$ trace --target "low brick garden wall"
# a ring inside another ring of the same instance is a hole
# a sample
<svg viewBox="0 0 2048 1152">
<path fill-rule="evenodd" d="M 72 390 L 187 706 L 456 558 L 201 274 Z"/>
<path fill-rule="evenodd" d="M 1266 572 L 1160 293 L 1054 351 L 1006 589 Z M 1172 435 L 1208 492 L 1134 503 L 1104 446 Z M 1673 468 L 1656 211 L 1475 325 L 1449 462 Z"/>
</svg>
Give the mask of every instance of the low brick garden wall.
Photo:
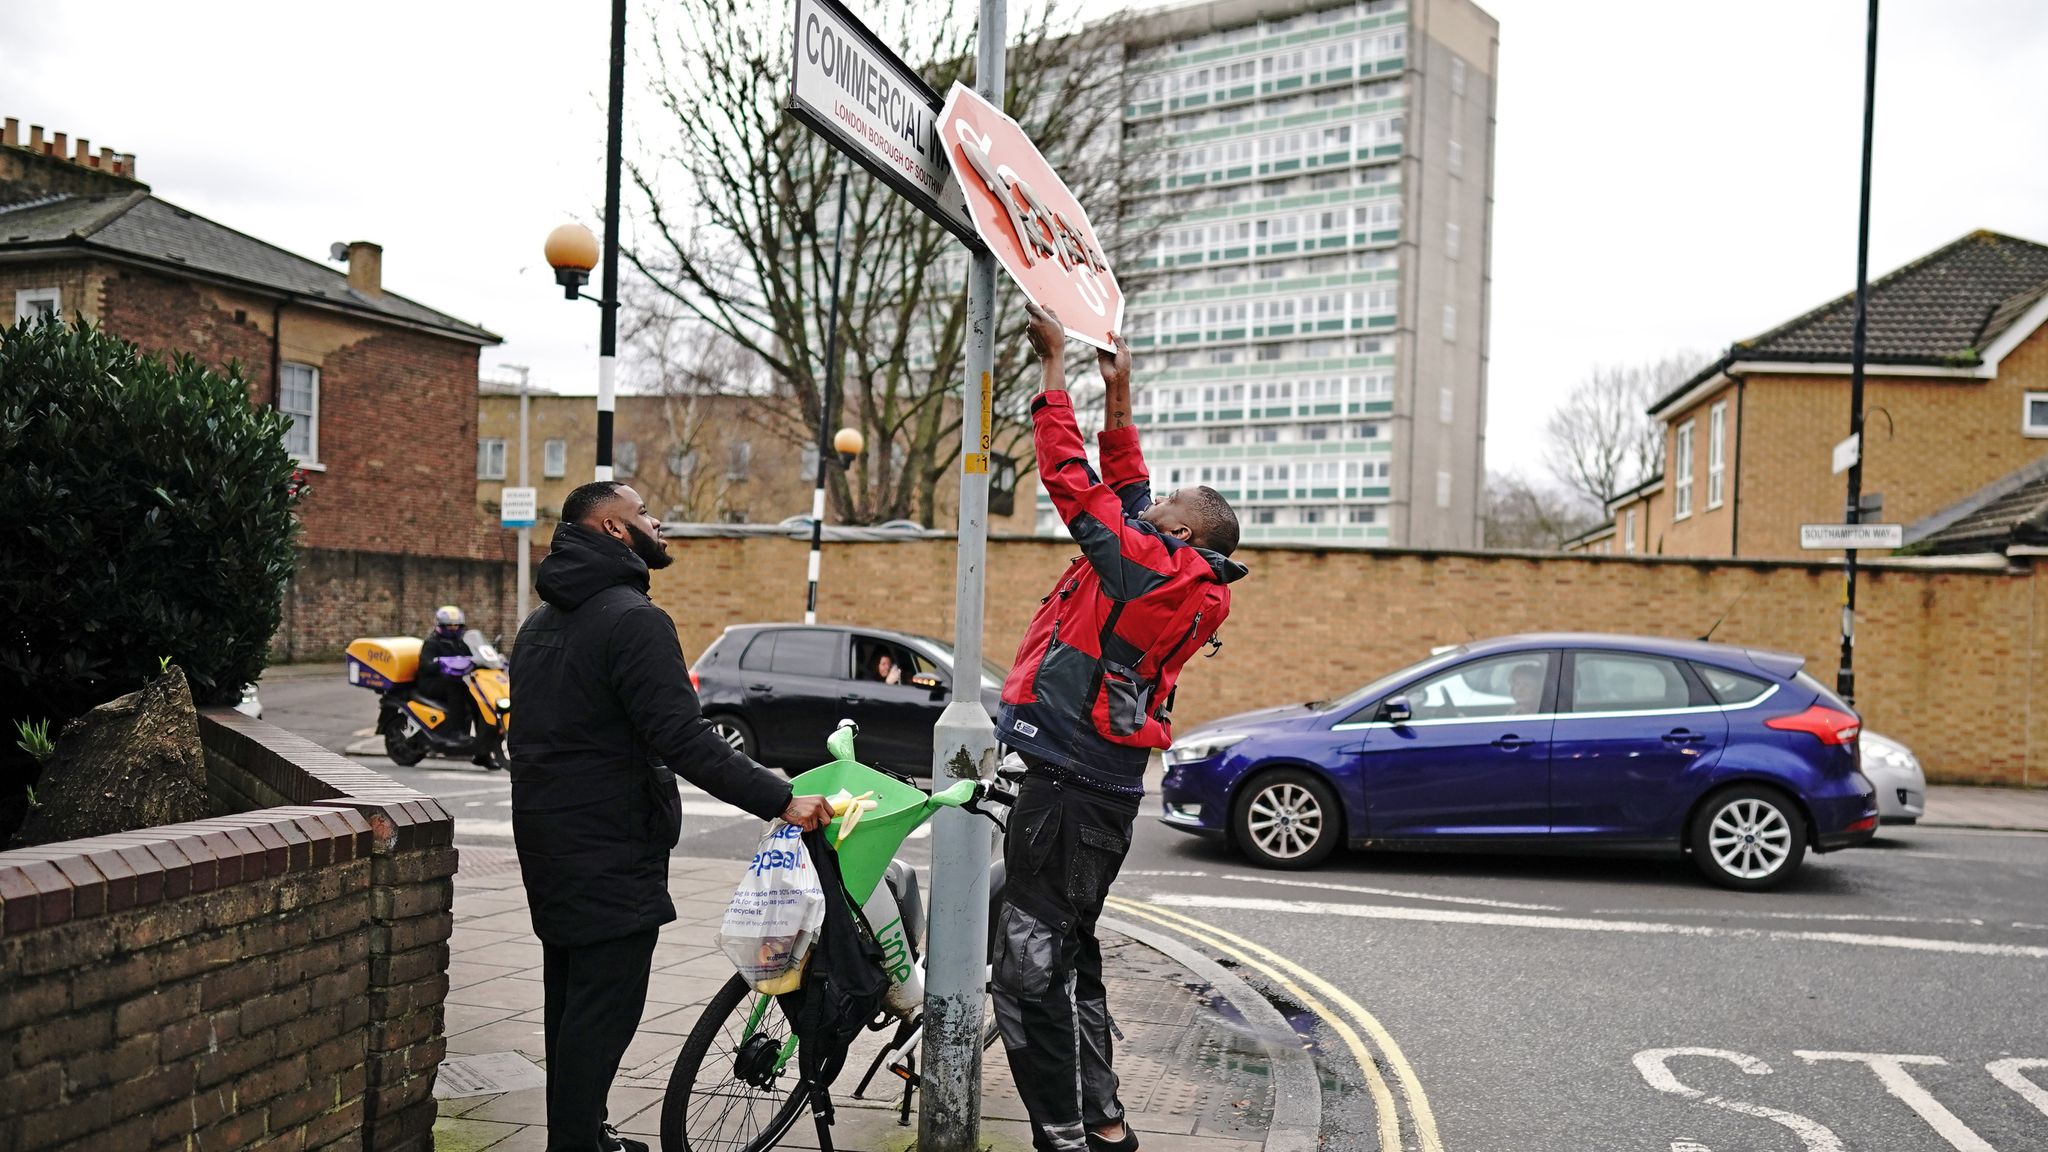
<svg viewBox="0 0 2048 1152">
<path fill-rule="evenodd" d="M 434 800 L 272 726 L 228 710 L 202 710 L 200 723 L 213 795 L 241 814 L 0 853 L 0 1152 L 77 1148 L 125 1152 L 161 1148 L 428 1151 L 436 1112 L 431 1086 L 445 1050 L 442 1027 L 456 853 L 451 818 Z"/>
</svg>

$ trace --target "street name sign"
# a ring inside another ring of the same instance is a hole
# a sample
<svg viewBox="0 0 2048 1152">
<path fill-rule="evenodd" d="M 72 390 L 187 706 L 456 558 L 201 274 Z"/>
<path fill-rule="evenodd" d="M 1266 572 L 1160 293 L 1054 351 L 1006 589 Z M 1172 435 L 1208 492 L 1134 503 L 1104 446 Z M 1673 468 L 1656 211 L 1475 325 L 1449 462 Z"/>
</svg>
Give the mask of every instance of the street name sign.
<svg viewBox="0 0 2048 1152">
<path fill-rule="evenodd" d="M 533 487 L 508 487 L 501 488 L 501 526 L 505 528 L 529 528 L 535 526 L 537 509 L 537 489 Z"/>
<path fill-rule="evenodd" d="M 1121 330 L 1125 300 L 1084 208 L 1017 123 L 973 89 L 956 83 L 940 115 L 943 152 L 964 192 L 980 236 L 1033 303 L 1057 313 L 1068 335 L 1100 349 L 1112 348 L 1111 335 Z"/>
<path fill-rule="evenodd" d="M 795 8 L 793 67 L 788 112 L 970 245 L 981 245 L 960 187 L 941 152 L 937 129 L 941 100 L 928 83 L 836 0 L 797 0 Z"/>
<path fill-rule="evenodd" d="M 1854 433 L 1834 446 L 1832 460 L 1832 472 L 1839 475 L 1860 462 L 1860 433 Z"/>
<path fill-rule="evenodd" d="M 1800 545 L 1803 550 L 1891 550 L 1903 547 L 1903 526 L 1898 524 L 1811 524 L 1800 526 Z"/>
</svg>

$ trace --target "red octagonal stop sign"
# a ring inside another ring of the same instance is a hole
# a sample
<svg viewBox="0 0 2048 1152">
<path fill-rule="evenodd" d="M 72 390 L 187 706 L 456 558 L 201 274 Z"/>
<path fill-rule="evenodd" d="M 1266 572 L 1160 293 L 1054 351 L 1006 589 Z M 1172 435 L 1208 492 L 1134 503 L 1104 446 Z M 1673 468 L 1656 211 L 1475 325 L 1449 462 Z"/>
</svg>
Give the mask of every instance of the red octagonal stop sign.
<svg viewBox="0 0 2048 1152">
<path fill-rule="evenodd" d="M 1110 336 L 1121 328 L 1124 298 L 1084 208 L 1015 121 L 970 88 L 956 83 L 939 117 L 940 133 L 945 152 L 982 238 L 1032 302 L 1056 312 L 1069 335 L 1099 348 L 1110 349 Z"/>
</svg>

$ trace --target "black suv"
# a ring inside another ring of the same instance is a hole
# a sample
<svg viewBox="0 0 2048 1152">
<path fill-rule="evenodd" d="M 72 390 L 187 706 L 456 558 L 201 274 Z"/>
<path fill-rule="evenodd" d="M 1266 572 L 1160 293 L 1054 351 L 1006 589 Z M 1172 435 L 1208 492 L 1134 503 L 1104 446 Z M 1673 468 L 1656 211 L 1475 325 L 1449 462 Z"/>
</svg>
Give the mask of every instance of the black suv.
<svg viewBox="0 0 2048 1152">
<path fill-rule="evenodd" d="M 949 697 L 954 668 L 952 646 L 930 638 L 884 630 L 833 625 L 753 624 L 728 627 L 691 668 L 705 713 L 729 744 L 764 764 L 803 770 L 826 761 L 825 740 L 841 718 L 852 718 L 860 727 L 859 746 L 864 761 L 913 775 L 929 775 L 933 752 L 933 729 Z M 1003 670 L 984 665 L 981 697 L 993 716 L 998 708 Z"/>
</svg>

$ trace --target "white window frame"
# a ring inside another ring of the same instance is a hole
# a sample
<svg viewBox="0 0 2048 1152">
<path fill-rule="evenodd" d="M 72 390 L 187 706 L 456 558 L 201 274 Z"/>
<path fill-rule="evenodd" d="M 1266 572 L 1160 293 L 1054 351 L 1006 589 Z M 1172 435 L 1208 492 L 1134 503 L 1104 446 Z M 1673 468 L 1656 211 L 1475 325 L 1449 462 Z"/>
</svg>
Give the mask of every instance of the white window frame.
<svg viewBox="0 0 2048 1152">
<path fill-rule="evenodd" d="M 1442 337 L 1447 342 L 1455 342 L 1457 337 L 1457 313 L 1454 305 L 1447 304 L 1443 306 Z"/>
<path fill-rule="evenodd" d="M 1724 490 L 1726 447 L 1726 401 L 1720 401 L 1711 406 L 1709 425 L 1709 451 L 1706 508 L 1712 510 L 1721 507 L 1724 502 Z"/>
<path fill-rule="evenodd" d="M 62 320 L 62 292 L 56 287 L 18 289 L 15 294 L 15 322 L 27 320 L 43 314 L 36 305 L 49 304 L 49 315 Z"/>
<path fill-rule="evenodd" d="M 544 441 L 542 474 L 545 479 L 563 478 L 566 474 L 567 440 L 560 438 L 551 438 Z"/>
<path fill-rule="evenodd" d="M 1456 408 L 1456 394 L 1453 388 L 1446 386 L 1440 389 L 1440 422 L 1447 425 L 1454 423 Z"/>
<path fill-rule="evenodd" d="M 1459 260 L 1461 251 L 1461 226 L 1454 222 L 1447 222 L 1445 234 L 1445 250 L 1446 258 L 1450 260 Z"/>
<path fill-rule="evenodd" d="M 2048 438 L 2048 422 L 2035 423 L 2032 419 L 2035 403 L 2048 403 L 2048 392 L 2040 391 L 2024 392 L 2022 415 L 2022 427 L 2023 435 L 2033 438 Z"/>
<path fill-rule="evenodd" d="M 503 481 L 506 477 L 506 467 L 508 454 L 506 438 L 501 437 L 480 437 L 478 443 L 477 479 Z"/>
<path fill-rule="evenodd" d="M 1451 504 L 1453 476 L 1449 470 L 1440 470 L 1437 474 L 1437 483 L 1436 500 L 1438 508 L 1448 508 Z"/>
<path fill-rule="evenodd" d="M 1688 519 L 1692 515 L 1695 421 L 1688 420 L 1677 428 L 1674 440 L 1674 521 Z"/>
<path fill-rule="evenodd" d="M 1624 552 L 1631 554 L 1637 552 L 1638 526 L 1638 509 L 1631 507 L 1625 511 L 1624 520 Z"/>
<path fill-rule="evenodd" d="M 1464 151 L 1462 143 L 1456 140 L 1448 141 L 1447 154 L 1447 168 L 1452 175 L 1459 176 L 1463 175 L 1464 159 Z"/>
<path fill-rule="evenodd" d="M 1462 58 L 1453 56 L 1450 62 L 1450 86 L 1454 96 L 1461 96 L 1465 95 L 1467 64 Z"/>
<path fill-rule="evenodd" d="M 307 449 L 303 454 L 294 454 L 301 465 L 318 465 L 320 458 L 320 429 L 321 387 L 320 370 L 317 366 L 296 362 L 285 361 L 280 363 L 278 387 L 278 410 L 295 418 L 303 414 L 291 411 L 283 407 L 284 389 L 283 374 L 292 370 L 303 370 L 310 375 L 311 391 L 311 411 L 304 414 L 308 422 Z"/>
</svg>

